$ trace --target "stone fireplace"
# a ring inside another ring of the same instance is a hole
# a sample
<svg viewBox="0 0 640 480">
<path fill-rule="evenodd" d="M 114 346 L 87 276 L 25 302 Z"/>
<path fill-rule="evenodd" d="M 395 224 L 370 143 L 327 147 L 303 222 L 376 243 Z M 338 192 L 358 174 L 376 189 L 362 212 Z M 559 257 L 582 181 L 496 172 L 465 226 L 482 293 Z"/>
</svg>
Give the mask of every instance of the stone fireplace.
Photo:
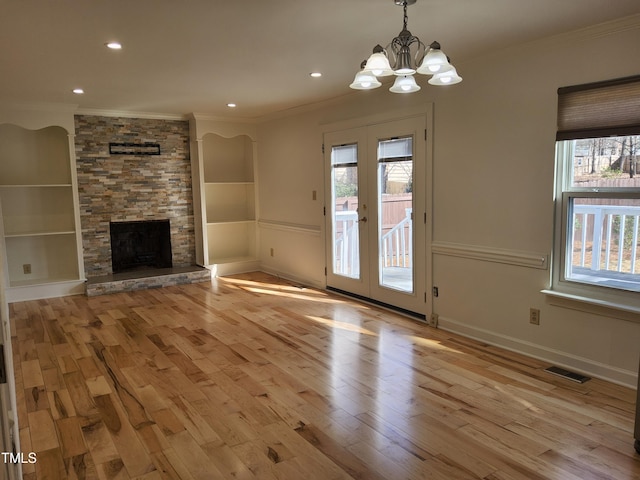
<svg viewBox="0 0 640 480">
<path fill-rule="evenodd" d="M 189 144 L 189 123 L 185 120 L 147 119 L 79 115 L 75 117 L 75 142 L 79 200 L 85 273 L 88 280 L 117 273 L 114 269 L 111 234 L 114 226 L 117 230 L 123 222 L 137 225 L 149 221 L 156 229 L 162 223 L 169 236 L 160 247 L 166 255 L 166 246 L 171 245 L 165 263 L 178 269 L 195 266 L 195 236 Z M 131 145 L 158 145 L 152 154 L 136 153 L 135 147 L 116 152 L 110 148 L 110 144 Z M 129 268 L 138 269 L 154 267 L 142 265 L 145 252 Z M 125 236 L 136 236 L 130 231 Z M 157 264 L 155 259 L 147 263 Z"/>
</svg>

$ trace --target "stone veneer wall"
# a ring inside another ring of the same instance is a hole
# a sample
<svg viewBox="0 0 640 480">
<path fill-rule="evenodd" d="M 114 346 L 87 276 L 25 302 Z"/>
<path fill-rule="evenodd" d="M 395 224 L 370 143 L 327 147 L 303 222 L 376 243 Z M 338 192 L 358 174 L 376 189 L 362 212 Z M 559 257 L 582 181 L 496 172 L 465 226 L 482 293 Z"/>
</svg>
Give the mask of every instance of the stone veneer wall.
<svg viewBox="0 0 640 480">
<path fill-rule="evenodd" d="M 195 265 L 195 237 L 191 169 L 189 153 L 189 121 L 149 119 L 116 118 L 99 116 L 77 115 L 75 119 L 75 142 L 79 199 L 85 272 L 87 278 L 112 274 L 109 222 L 162 219 L 170 219 L 173 263 L 176 267 Z M 124 143 L 159 143 L 161 155 L 109 155 L 109 142 Z"/>
</svg>

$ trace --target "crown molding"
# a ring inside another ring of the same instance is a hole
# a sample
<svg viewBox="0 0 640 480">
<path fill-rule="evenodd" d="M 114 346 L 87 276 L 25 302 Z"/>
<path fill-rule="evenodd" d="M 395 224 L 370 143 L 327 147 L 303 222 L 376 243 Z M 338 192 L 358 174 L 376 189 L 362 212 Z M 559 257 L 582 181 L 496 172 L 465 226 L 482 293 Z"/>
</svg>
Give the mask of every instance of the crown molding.
<svg viewBox="0 0 640 480">
<path fill-rule="evenodd" d="M 254 124 L 258 123 L 258 118 L 248 117 L 237 117 L 223 116 L 204 113 L 193 112 L 187 115 L 188 118 L 192 118 L 198 121 L 217 122 L 231 123 L 242 124 Z"/>
<path fill-rule="evenodd" d="M 597 38 L 614 34 L 622 33 L 631 30 L 640 29 L 640 14 L 637 14 L 625 17 L 614 20 L 567 32 L 548 38 L 566 38 L 567 40 L 587 38 Z"/>
<path fill-rule="evenodd" d="M 511 45 L 501 49 L 497 49 L 487 54 L 478 56 L 471 58 L 462 58 L 456 61 L 458 64 L 467 66 L 484 62 L 488 58 L 502 57 L 512 52 L 515 52 L 520 55 L 529 51 L 538 51 L 545 48 L 552 48 L 560 44 L 579 42 L 596 39 L 640 29 L 640 14 L 636 14 L 617 19 L 540 38 L 526 42 Z"/>
<path fill-rule="evenodd" d="M 189 119 L 189 114 L 174 114 L 150 112 L 142 112 L 118 110 L 82 108 L 78 108 L 75 112 L 75 114 L 80 115 L 94 116 L 113 117 L 144 119 L 174 120 L 181 121 L 185 121 Z"/>
</svg>

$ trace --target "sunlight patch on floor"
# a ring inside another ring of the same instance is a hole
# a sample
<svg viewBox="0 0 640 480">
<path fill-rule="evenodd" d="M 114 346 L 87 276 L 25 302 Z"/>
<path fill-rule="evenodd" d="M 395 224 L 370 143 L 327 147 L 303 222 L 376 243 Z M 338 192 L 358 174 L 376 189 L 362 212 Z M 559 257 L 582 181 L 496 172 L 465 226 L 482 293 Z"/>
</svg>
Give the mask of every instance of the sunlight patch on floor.
<svg viewBox="0 0 640 480">
<path fill-rule="evenodd" d="M 460 354 L 467 355 L 463 352 L 455 349 L 444 345 L 438 340 L 429 339 L 413 335 L 406 335 L 405 337 L 410 339 L 415 345 L 422 346 L 432 349 L 437 350 Z"/>
<path fill-rule="evenodd" d="M 348 304 L 346 300 L 340 299 L 330 295 L 329 293 L 319 290 L 302 286 L 297 286 L 289 284 L 281 284 L 252 280 L 248 280 L 226 277 L 218 279 L 231 286 L 239 288 L 252 293 L 264 294 L 302 300 L 322 303 L 337 304 Z M 364 305 L 360 308 L 366 308 Z"/>
<path fill-rule="evenodd" d="M 305 317 L 317 323 L 329 326 L 329 327 L 347 331 L 354 332 L 371 336 L 379 336 L 376 332 L 369 330 L 358 325 L 340 321 L 336 320 L 308 315 Z"/>
<path fill-rule="evenodd" d="M 289 284 L 257 281 L 258 280 L 249 280 L 227 277 L 219 277 L 218 280 L 223 282 L 241 286 L 258 287 L 295 292 L 303 291 L 307 294 L 319 296 L 327 296 L 327 293 L 318 290 L 307 288 L 303 286 L 298 286 Z"/>
<path fill-rule="evenodd" d="M 344 301 L 333 298 L 315 296 L 284 291 L 278 290 L 271 290 L 266 288 L 250 287 L 241 287 L 246 291 L 254 293 L 271 295 L 276 296 L 308 301 L 324 303 L 336 304 L 341 303 L 345 303 Z"/>
</svg>

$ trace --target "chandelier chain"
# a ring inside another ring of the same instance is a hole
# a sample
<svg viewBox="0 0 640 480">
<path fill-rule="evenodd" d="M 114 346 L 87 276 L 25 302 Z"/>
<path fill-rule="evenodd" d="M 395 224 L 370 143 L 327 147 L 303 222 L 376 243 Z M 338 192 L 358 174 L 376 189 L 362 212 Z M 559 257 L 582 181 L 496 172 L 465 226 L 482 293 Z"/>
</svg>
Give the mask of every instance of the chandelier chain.
<svg viewBox="0 0 640 480">
<path fill-rule="evenodd" d="M 404 16 L 403 20 L 404 26 L 404 30 L 407 30 L 408 20 L 408 16 L 407 9 L 408 5 L 406 0 L 404 1 L 403 2 L 403 6 Z"/>
</svg>

